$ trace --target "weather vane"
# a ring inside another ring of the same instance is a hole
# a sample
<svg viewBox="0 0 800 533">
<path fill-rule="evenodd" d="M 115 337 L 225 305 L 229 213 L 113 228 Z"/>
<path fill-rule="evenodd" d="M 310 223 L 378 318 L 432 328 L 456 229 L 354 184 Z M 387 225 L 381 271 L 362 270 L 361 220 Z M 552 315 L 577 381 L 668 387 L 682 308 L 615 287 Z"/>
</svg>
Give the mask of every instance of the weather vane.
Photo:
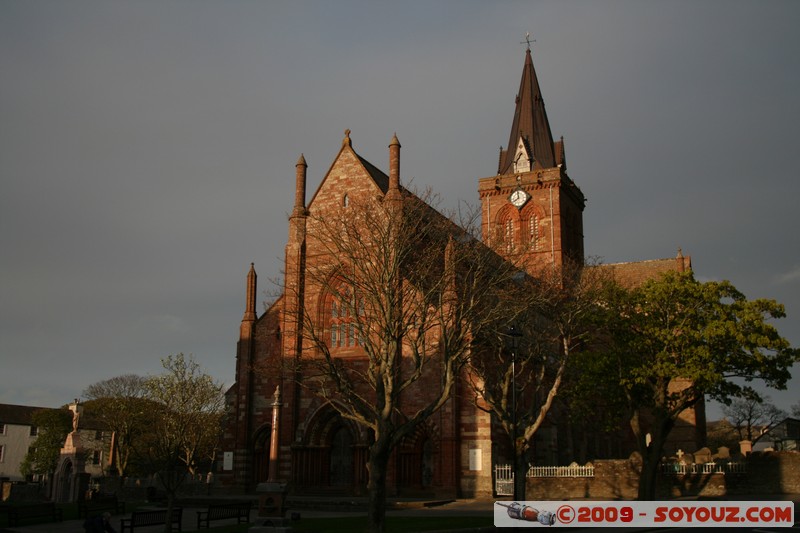
<svg viewBox="0 0 800 533">
<path fill-rule="evenodd" d="M 531 43 L 536 41 L 534 38 L 532 41 L 530 32 L 526 32 L 526 36 L 525 41 L 519 43 L 522 44 L 527 44 L 527 49 L 530 50 L 531 48 Z"/>
</svg>

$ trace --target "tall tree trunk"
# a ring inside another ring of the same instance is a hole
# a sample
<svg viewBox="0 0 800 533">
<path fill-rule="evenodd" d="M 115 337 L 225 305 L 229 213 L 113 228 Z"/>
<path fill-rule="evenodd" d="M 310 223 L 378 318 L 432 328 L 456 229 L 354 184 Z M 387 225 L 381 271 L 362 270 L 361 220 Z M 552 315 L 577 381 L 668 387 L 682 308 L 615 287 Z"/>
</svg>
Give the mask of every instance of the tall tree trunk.
<svg viewBox="0 0 800 533">
<path fill-rule="evenodd" d="M 374 443 L 370 448 L 367 468 L 369 477 L 367 486 L 369 494 L 368 511 L 368 532 L 373 533 L 384 533 L 386 526 L 385 522 L 386 516 L 386 478 L 390 454 L 391 450 L 387 442 L 381 440 Z"/>
<path fill-rule="evenodd" d="M 645 444 L 644 439 L 640 439 L 640 451 L 643 462 L 639 480 L 638 495 L 637 499 L 643 501 L 652 501 L 656 500 L 656 492 L 658 476 L 658 470 L 660 465 L 664 444 L 675 422 L 668 417 L 657 417 L 653 424 L 653 431 L 651 435 L 651 441 L 649 445 Z"/>
<path fill-rule="evenodd" d="M 527 459 L 528 455 L 526 450 L 523 449 L 515 450 L 514 475 L 514 494 L 515 500 L 520 501 L 526 500 L 526 484 L 528 467 L 528 463 Z"/>
<path fill-rule="evenodd" d="M 656 498 L 656 484 L 660 459 L 657 455 L 661 455 L 653 448 L 652 443 L 650 447 L 643 456 L 643 460 L 642 469 L 640 473 L 637 499 L 641 501 L 654 501 Z"/>
</svg>

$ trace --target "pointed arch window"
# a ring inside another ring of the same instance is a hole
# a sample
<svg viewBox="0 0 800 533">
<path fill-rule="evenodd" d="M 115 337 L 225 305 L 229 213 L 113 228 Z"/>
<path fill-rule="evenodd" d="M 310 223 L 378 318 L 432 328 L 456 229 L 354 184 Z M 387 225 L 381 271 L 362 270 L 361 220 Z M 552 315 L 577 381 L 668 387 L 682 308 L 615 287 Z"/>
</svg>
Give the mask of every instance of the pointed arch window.
<svg viewBox="0 0 800 533">
<path fill-rule="evenodd" d="M 539 218 L 537 214 L 533 213 L 528 220 L 528 228 L 529 245 L 532 250 L 538 250 L 540 242 L 539 223 Z"/>
<path fill-rule="evenodd" d="M 504 241 L 507 254 L 514 251 L 514 227 L 513 220 L 509 218 L 505 220 L 504 227 Z"/>
<path fill-rule="evenodd" d="M 344 287 L 340 290 L 330 292 L 327 297 L 327 304 L 326 329 L 328 330 L 329 348 L 332 351 L 364 345 L 358 321 L 359 317 L 363 317 L 365 313 L 363 298 L 358 298 L 350 288 Z"/>
<path fill-rule="evenodd" d="M 519 244 L 520 218 L 516 208 L 502 209 L 498 214 L 495 229 L 497 237 L 497 250 L 502 253 L 509 254 L 516 252 Z"/>
</svg>

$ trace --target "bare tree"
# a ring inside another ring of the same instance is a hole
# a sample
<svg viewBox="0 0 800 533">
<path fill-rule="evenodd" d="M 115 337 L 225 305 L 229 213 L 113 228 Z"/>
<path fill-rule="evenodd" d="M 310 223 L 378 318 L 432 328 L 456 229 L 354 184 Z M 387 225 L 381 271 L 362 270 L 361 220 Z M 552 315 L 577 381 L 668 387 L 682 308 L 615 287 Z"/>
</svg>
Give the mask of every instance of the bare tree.
<svg viewBox="0 0 800 533">
<path fill-rule="evenodd" d="M 126 475 L 137 439 L 150 428 L 149 405 L 145 397 L 145 388 L 146 378 L 132 374 L 126 374 L 95 383 L 86 388 L 83 394 L 89 400 L 85 406 L 91 416 L 102 422 L 107 429 L 113 433 L 112 440 L 113 463 L 119 477 Z"/>
<path fill-rule="evenodd" d="M 322 251 L 306 269 L 307 303 L 295 319 L 300 323 L 305 350 L 294 369 L 299 383 L 334 407 L 342 417 L 358 424 L 372 437 L 368 455 L 369 530 L 384 531 L 387 465 L 391 454 L 399 443 L 452 397 L 456 380 L 470 353 L 472 339 L 483 334 L 483 329 L 496 323 L 503 312 L 499 295 L 516 273 L 514 267 L 502 261 L 463 228 L 430 207 L 431 194 L 413 195 L 404 193 L 399 197 L 352 199 L 346 209 L 308 215 L 309 250 Z M 326 322 L 325 317 L 336 316 L 339 326 Z M 345 342 L 349 350 L 340 349 Z"/>
<path fill-rule="evenodd" d="M 511 439 L 515 474 L 514 499 L 525 499 L 525 480 L 535 435 L 543 425 L 557 395 L 572 355 L 588 339 L 593 312 L 601 300 L 601 288 L 606 276 L 602 270 L 568 262 L 560 269 L 546 269 L 519 279 L 507 291 L 503 299 L 506 312 L 506 325 L 486 332 L 492 334 L 480 338 L 482 349 L 472 356 L 472 387 L 476 394 L 476 405 L 492 414 Z"/>
<path fill-rule="evenodd" d="M 771 429 L 787 417 L 787 413 L 771 403 L 768 396 L 762 398 L 756 395 L 749 395 L 743 398 L 736 398 L 728 405 L 722 407 L 722 411 L 737 431 L 741 440 L 748 440 L 754 443 L 758 441 Z"/>
</svg>

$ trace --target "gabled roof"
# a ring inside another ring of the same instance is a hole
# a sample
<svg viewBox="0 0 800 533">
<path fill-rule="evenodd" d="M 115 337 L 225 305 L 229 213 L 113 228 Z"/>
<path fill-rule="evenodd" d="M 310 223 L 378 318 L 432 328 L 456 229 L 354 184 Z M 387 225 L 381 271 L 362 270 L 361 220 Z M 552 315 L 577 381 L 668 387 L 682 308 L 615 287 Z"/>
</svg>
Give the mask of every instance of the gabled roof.
<svg viewBox="0 0 800 533">
<path fill-rule="evenodd" d="M 521 136 L 532 149 L 534 160 L 533 168 L 551 168 L 556 166 L 556 159 L 553 140 L 536 74 L 532 61 L 530 48 L 526 55 L 519 91 L 516 101 L 516 109 L 506 150 L 502 153 L 498 173 L 503 174 L 513 173 L 513 163 L 518 141 Z"/>
<path fill-rule="evenodd" d="M 345 130 L 345 137 L 343 140 L 341 149 L 334 158 L 323 179 L 306 207 L 310 207 L 324 185 L 326 180 L 337 163 L 342 156 L 343 152 L 348 151 L 359 161 L 365 171 L 384 195 L 388 191 L 389 183 L 389 177 L 374 165 L 362 157 L 353 149 L 350 137 L 350 129 Z"/>
</svg>

